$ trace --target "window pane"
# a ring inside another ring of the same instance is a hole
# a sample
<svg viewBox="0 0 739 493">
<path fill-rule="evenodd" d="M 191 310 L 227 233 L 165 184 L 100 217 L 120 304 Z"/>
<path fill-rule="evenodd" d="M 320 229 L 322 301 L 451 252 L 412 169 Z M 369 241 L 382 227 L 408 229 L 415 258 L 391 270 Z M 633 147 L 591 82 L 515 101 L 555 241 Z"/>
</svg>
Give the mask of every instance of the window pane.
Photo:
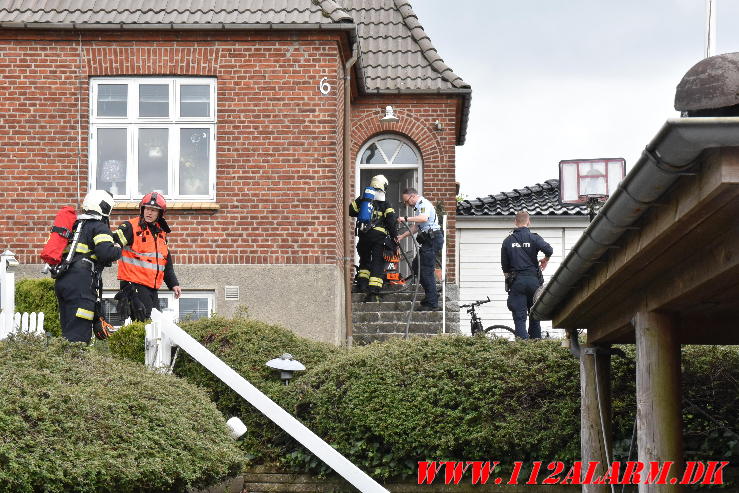
<svg viewBox="0 0 739 493">
<path fill-rule="evenodd" d="M 117 311 L 117 301 L 113 299 L 107 298 L 102 299 L 102 314 L 106 321 L 115 327 L 119 327 L 124 324 L 125 320 L 121 318 Z"/>
<path fill-rule="evenodd" d="M 106 117 L 127 117 L 127 84 L 100 84 L 98 87 L 97 116 Z"/>
<path fill-rule="evenodd" d="M 126 129 L 116 128 L 99 128 L 97 132 L 97 164 L 96 185 L 98 189 L 108 190 L 114 195 L 127 194 L 126 179 L 127 162 L 126 141 Z"/>
<path fill-rule="evenodd" d="M 206 85 L 182 85 L 180 88 L 180 117 L 208 117 L 210 114 L 210 86 Z"/>
<path fill-rule="evenodd" d="M 146 128 L 141 128 L 139 132 L 138 155 L 138 192 L 142 194 L 156 190 L 168 195 L 168 129 Z"/>
<path fill-rule="evenodd" d="M 180 132 L 180 148 L 179 171 L 180 175 L 179 180 L 180 194 L 185 195 L 208 195 L 209 163 L 209 153 L 210 129 L 181 128 Z"/>
<path fill-rule="evenodd" d="M 165 84 L 141 84 L 139 87 L 139 117 L 165 117 L 169 116 L 169 85 Z"/>
<path fill-rule="evenodd" d="M 180 298 L 179 303 L 179 321 L 194 320 L 208 317 L 208 302 L 207 298 Z"/>
<path fill-rule="evenodd" d="M 366 149 L 362 156 L 361 161 L 362 164 L 385 164 L 385 161 L 378 149 L 377 144 L 373 143 Z"/>
<path fill-rule="evenodd" d="M 392 160 L 394 154 L 398 148 L 401 143 L 398 139 L 385 138 L 387 139 L 382 139 L 377 142 L 378 146 L 381 148 L 388 160 Z"/>
<path fill-rule="evenodd" d="M 167 310 L 169 305 L 169 301 L 168 298 L 164 297 L 159 297 L 158 300 L 158 304 L 159 310 L 163 312 Z"/>
<path fill-rule="evenodd" d="M 401 148 L 393 162 L 395 164 L 417 164 L 418 159 L 414 151 L 406 144 L 402 144 Z"/>
</svg>

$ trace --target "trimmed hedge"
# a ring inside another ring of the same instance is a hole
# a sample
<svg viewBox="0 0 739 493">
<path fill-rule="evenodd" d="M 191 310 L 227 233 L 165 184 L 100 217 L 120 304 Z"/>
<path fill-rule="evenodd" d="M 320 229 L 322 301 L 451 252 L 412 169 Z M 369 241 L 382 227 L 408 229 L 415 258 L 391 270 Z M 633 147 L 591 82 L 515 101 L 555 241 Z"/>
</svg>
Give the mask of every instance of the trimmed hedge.
<svg viewBox="0 0 739 493">
<path fill-rule="evenodd" d="M 108 345 L 112 355 L 118 357 L 142 364 L 145 363 L 145 322 L 134 322 L 130 324 L 122 327 L 112 334 L 108 339 Z"/>
<path fill-rule="evenodd" d="M 54 289 L 54 280 L 46 278 L 44 279 L 24 279 L 16 282 L 15 300 L 16 312 L 20 313 L 29 312 L 44 312 L 44 329 L 56 336 L 61 336 L 61 329 L 59 316 L 58 303 Z"/>
<path fill-rule="evenodd" d="M 56 338 L 48 342 L 41 338 L 18 336 L 0 342 L 0 492 L 64 491 L 97 492 L 182 491 L 190 487 L 204 487 L 239 471 L 243 463 L 243 455 L 230 437 L 224 418 L 201 390 L 181 379 L 148 371 L 138 365 L 104 356 L 80 344 L 72 344 Z"/>
<path fill-rule="evenodd" d="M 282 327 L 244 318 L 228 319 L 219 317 L 184 323 L 180 326 L 269 397 L 289 411 L 291 407 L 289 388 L 304 378 L 315 368 L 342 351 L 333 345 L 300 338 L 290 331 Z M 240 441 L 242 448 L 250 458 L 262 463 L 277 463 L 285 453 L 284 444 L 292 442 L 289 436 L 203 367 L 187 355 L 180 352 L 173 372 L 206 389 L 220 411 L 229 416 L 238 416 L 246 425 L 249 431 Z M 266 362 L 287 352 L 308 367 L 306 372 L 296 372 L 290 386 L 285 386 L 280 380 L 276 371 L 266 366 Z"/>
<path fill-rule="evenodd" d="M 439 460 L 506 459 L 523 461 L 553 459 L 572 461 L 579 457 L 579 391 L 578 362 L 554 342 L 513 342 L 476 337 L 451 336 L 425 339 L 396 340 L 381 344 L 372 344 L 335 357 L 307 375 L 291 389 L 298 417 L 308 426 L 375 478 L 385 478 L 415 475 L 418 460 Z M 294 466 L 318 472 L 328 472 L 302 449 L 289 455 Z"/>
</svg>

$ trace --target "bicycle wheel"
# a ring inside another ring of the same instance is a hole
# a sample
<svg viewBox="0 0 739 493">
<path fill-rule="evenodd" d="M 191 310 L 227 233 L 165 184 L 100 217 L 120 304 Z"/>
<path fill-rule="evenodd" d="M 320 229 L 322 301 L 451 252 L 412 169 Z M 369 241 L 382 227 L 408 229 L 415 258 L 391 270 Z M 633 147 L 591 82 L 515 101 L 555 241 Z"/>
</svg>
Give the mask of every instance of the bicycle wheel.
<svg viewBox="0 0 739 493">
<path fill-rule="evenodd" d="M 509 332 L 513 335 L 515 336 L 515 331 L 513 328 L 503 325 L 491 325 L 493 326 L 486 327 L 484 330 L 485 334 L 489 335 L 490 336 L 496 336 L 495 331 L 504 330 Z"/>
</svg>

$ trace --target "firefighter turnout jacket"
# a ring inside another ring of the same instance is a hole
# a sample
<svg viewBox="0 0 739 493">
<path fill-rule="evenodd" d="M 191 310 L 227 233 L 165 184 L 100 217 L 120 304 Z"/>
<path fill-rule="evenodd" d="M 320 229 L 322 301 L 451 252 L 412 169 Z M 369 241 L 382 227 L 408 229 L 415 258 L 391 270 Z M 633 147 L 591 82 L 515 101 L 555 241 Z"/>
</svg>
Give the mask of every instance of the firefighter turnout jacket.
<svg viewBox="0 0 739 493">
<path fill-rule="evenodd" d="M 371 294 L 379 294 L 384 282 L 384 250 L 385 240 L 388 236 L 397 245 L 397 214 L 387 201 L 380 201 L 374 200 L 372 214 L 368 230 L 359 233 L 358 238 L 357 250 L 359 255 L 359 265 L 357 276 L 358 287 L 361 292 L 366 291 Z M 349 205 L 349 215 L 356 218 L 359 214 L 361 197 L 359 197 Z"/>
<path fill-rule="evenodd" d="M 101 220 L 87 219 L 80 232 L 79 240 L 68 269 L 56 279 L 55 290 L 59 303 L 60 319 L 63 337 L 72 342 L 90 342 L 100 279 L 103 268 L 110 265 L 121 257 L 121 250 L 114 242 L 113 236 L 107 224 Z M 65 251 L 65 258 L 68 251 L 69 245 Z"/>
<path fill-rule="evenodd" d="M 378 231 L 389 236 L 393 239 L 396 239 L 398 235 L 397 218 L 397 214 L 387 201 L 380 201 L 374 200 L 373 207 L 372 217 L 370 222 L 371 226 L 369 231 Z M 358 197 L 349 205 L 349 215 L 352 217 L 357 217 L 359 213 L 359 204 L 363 198 Z"/>
<path fill-rule="evenodd" d="M 122 223 L 116 231 L 116 240 L 123 248 L 122 256 L 118 266 L 118 279 L 145 286 L 154 289 L 159 289 L 163 280 L 170 289 L 179 284 L 175 274 L 171 255 L 168 248 L 166 233 L 157 223 L 151 224 L 146 223 L 141 217 L 136 217 Z"/>
</svg>

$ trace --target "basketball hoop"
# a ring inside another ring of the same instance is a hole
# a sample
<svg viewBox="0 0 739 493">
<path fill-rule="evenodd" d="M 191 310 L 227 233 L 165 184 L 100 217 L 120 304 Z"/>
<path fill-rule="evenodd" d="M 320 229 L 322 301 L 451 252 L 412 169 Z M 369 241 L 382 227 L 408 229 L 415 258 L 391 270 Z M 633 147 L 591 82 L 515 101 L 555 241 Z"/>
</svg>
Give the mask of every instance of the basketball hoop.
<svg viewBox="0 0 739 493">
<path fill-rule="evenodd" d="M 564 205 L 588 205 L 590 219 L 592 220 L 600 207 L 616 189 L 625 174 L 625 160 L 621 158 L 602 158 L 598 159 L 564 160 L 559 162 L 559 195 L 560 203 Z"/>
</svg>

